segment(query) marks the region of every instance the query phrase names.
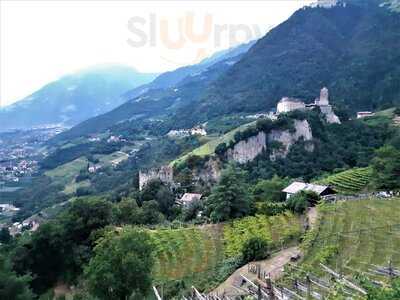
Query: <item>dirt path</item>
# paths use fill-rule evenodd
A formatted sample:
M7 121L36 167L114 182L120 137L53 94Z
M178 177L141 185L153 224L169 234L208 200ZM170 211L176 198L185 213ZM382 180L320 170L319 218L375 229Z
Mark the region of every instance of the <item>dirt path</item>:
M308 223L311 229L313 229L316 223L318 215L317 214L317 208L315 207L310 207L308 210L307 215Z
M299 247L290 247L292 248L285 249L279 252L274 255L269 259L263 260L254 263L260 265L262 271L268 272L273 279L279 278L282 273L284 265L285 265L289 262L291 257L297 255L301 253ZM258 276L256 274L248 272L248 263L242 267L236 270L228 279L211 293L221 295L223 294L231 296L239 295L241 291L239 291L233 287L234 283L240 279L240 275L244 275L251 280L255 280Z
M274 254L271 258L253 263L254 264L259 264L262 272L269 273L272 279L275 280L279 278L282 274L283 268L286 264L290 262L291 257L294 256L301 255L301 251L299 247L292 247L283 250ZM240 290L233 288L234 283L240 281L240 275L244 275L251 280L256 280L257 275L248 271L248 263L242 267L238 269L224 282L215 289L212 294L231 296L236 296L241 294ZM316 224L318 215L317 214L317 207L310 207L307 213L306 219L310 229L313 229Z

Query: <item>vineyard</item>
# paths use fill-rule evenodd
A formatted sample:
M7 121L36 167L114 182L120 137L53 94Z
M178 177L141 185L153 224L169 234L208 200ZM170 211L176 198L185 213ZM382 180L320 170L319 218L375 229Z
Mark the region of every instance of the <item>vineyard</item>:
M302 230L300 219L289 213L279 215L270 217L259 215L252 217L247 217L238 220L234 220L231 224L224 226L225 255L229 257L239 255L244 242L253 237L259 237L268 241L271 249L275 249L294 240L301 236Z
M240 250L243 244L249 237L256 236L262 237L269 241L272 249L285 244L300 236L302 228L300 219L292 214L289 213L272 217L261 216L249 217L233 221L229 223L177 229L162 229L151 232L155 247L156 263L153 271L156 281L161 282L177 279L183 279L191 281L194 278L199 278L203 274L214 269L224 258L233 257L240 255Z
M349 170L332 175L317 182L324 184L332 185L337 192L345 194L352 194L360 192L366 189L371 180L372 172L371 168L355 168Z
M319 263L329 264L333 270L334 269L344 274L351 275L358 271L366 272L374 266L381 265L379 266L387 265L390 260L395 267L400 267L400 198L395 198L392 200L370 199L355 201L342 202L335 205L334 204L324 205L320 210L322 217L320 220L320 227L316 235L314 240L309 241L307 254L304 261L304 265L309 266L314 270L320 269Z

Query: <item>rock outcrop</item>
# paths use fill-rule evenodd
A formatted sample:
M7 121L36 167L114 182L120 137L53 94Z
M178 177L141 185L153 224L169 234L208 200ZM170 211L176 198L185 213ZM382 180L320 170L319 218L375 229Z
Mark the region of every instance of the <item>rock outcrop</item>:
M285 157L288 153L292 145L298 141L302 139L302 140L310 142L307 146L306 150L313 151L313 145L311 142L313 137L311 128L307 120L295 120L294 125L295 130L296 131L292 132L288 130L281 131L283 130L272 130L268 135L268 142L270 143L275 142L279 142L283 146L279 149L273 149L273 150L269 158L273 160L279 157Z
M266 149L267 136L264 132L260 132L255 136L251 137L245 140L241 141L234 145L233 149L228 149L227 154L228 160L233 160L240 163L245 163L253 160Z
M151 180L155 180L157 179L164 183L171 184L173 184L173 168L170 166L161 166L160 168L152 169L145 171L140 170L139 173L139 190L142 190Z
M207 185L212 185L216 183L219 179L221 175L221 171L223 167L221 161L216 157L211 157L205 164L203 168L199 169L193 170L192 177L193 175L193 180L199 183Z
M279 142L282 147L278 149L271 149L270 159L275 159L279 156L283 157L287 155L292 145L301 139L310 142L307 146L308 151L313 151L313 146L311 142L313 137L311 128L307 120L294 120L294 131L288 130L280 130L276 129L267 134L264 132L260 132L255 136L239 142L226 152L228 160L232 160L239 163L246 163L253 160L265 150L274 142Z

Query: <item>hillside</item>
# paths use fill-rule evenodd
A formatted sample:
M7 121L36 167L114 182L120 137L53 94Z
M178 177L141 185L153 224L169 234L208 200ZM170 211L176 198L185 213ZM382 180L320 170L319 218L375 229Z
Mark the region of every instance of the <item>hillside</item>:
M214 116L236 112L267 110L273 108L278 100L284 96L292 96L312 101L321 86L326 86L330 89L333 103L342 107L348 107L351 111L362 110L372 110L399 102L400 89L398 84L400 55L397 50L400 45L400 17L386 6L380 7L379 1L369 0L367 1L346 1L346 5L339 4L331 8L315 7L307 7L298 11L286 21L269 32L252 47L238 63L234 65L215 82L209 86L195 106L191 105L190 115L182 119L183 109L177 113L180 122L197 122Z
M366 190L367 187L370 182L372 174L372 170L369 168L355 168L348 170L335 174L329 176L318 181L318 183L323 184L331 185L336 191L345 194L354 194L359 193Z
M318 7L306 7L297 11L286 21L276 27L255 43L245 46L237 56L228 53L210 62L192 66L163 74L147 86L124 95L132 100L108 113L89 120L59 136L57 140L66 140L89 134L103 132L117 124L137 128L144 120L150 127L157 127L158 133L165 133L172 129L188 128L212 119L236 113L267 111L274 108L278 100L284 96L300 97L310 103L323 85L327 86L331 93L332 102L338 111L374 110L395 105L400 100L400 92L398 83L400 56L397 50L400 45L400 17L387 5L381 6L381 1L376 0L350 1L344 5L340 3L332 8Z
M271 217L261 216L248 217L236 220L231 224L219 224L168 230L162 229L150 232L156 247L155 254L157 259L154 268L153 273L157 283L166 283L172 280L184 280L187 286L194 283L198 286L203 282L207 282L204 277L208 276L212 278L221 263L226 259L233 259L238 257L242 246L247 239L254 236L261 237L271 242L271 249L275 249L281 246L282 243L287 244L296 240L301 234L302 227L300 218L289 213Z
M255 42L251 42L225 51L221 53L217 53L213 56L198 64L163 73L150 83L128 92L123 97L127 102L109 112L86 121L61 134L54 139L53 142L63 141L76 138L85 135L103 132L114 126L122 126L130 128L135 128L143 126L143 122L147 122L150 126L157 127L160 126L151 120L165 120L178 109L187 105L198 99L205 87L215 80L233 64L237 62L240 58ZM172 125L168 123L164 123L162 133L166 133Z
M187 77L195 76L207 70L207 68L220 61L229 59L239 55L246 52L253 44L254 46L255 41L252 41L233 48L220 51L207 58L206 58L197 64L182 67L175 70L166 72L159 75L154 80L149 83L136 88L132 90L128 91L123 95L126 100L130 100L139 96L151 90L160 89L164 89L173 87L178 84Z
M94 116L105 113L122 104L124 100L121 96L121 94L134 87L147 83L155 78L156 74L151 74L141 73L129 67L115 65L111 66L94 67L72 74L64 76L57 80L48 84L24 99L6 107L0 109L0 122L2 126L1 130L16 128L26 128L51 124L60 124L66 126L72 126Z
M378 283L389 282L389 276L380 275L376 273L379 267L388 267L391 263L393 268L400 268L400 258L397 250L399 246L399 227L398 223L400 203L399 197L387 200L373 198L364 200L341 202L334 204L325 204L319 208L319 226L313 232L309 233L303 246L306 253L303 261L296 267L288 269L282 283L291 288L296 277L299 282L305 282L305 275L307 274L332 288L339 288L331 280L332 276L323 270L320 263L343 275L353 283L357 283L364 276ZM322 295L326 295L327 290L312 284L312 290ZM346 288L345 291L355 294L358 294L353 290ZM306 294L298 291L301 296Z

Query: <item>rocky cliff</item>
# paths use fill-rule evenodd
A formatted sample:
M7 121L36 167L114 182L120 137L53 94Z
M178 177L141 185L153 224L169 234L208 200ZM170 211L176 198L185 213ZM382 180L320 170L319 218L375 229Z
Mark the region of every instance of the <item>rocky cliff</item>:
M260 154L269 147L271 151L270 159L274 159L279 156L286 156L293 144L301 139L305 141L311 141L313 136L311 128L307 120L294 120L294 130L272 130L270 133L260 132L255 136L239 142L226 152L228 160L232 160L239 163L244 163L252 161ZM273 142L278 142L280 145L279 149L273 148L271 146L275 143ZM306 149L312 152L313 148L311 143Z

